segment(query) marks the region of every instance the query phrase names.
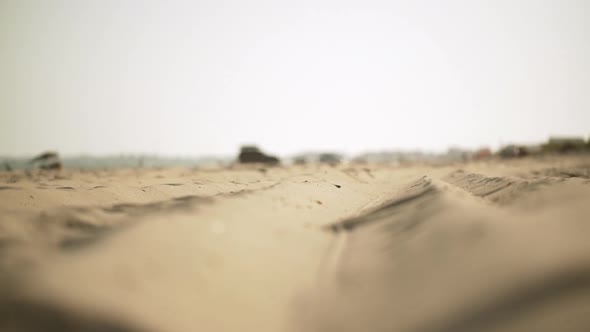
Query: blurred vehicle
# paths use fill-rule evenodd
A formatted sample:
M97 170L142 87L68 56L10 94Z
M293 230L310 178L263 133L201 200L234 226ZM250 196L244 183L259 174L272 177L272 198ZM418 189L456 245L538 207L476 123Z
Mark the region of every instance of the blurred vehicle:
M249 145L247 146L242 146L239 154L238 159L240 163L262 163L266 164L275 165L281 161L277 157L265 154L257 146Z
M499 156L503 158L515 158L524 157L528 155L529 155L529 153L528 149L524 146L513 145L509 145L500 149L498 153Z
M63 168L63 164L57 152L45 152L30 160L29 164L33 166L37 166L41 169L46 170L59 170Z

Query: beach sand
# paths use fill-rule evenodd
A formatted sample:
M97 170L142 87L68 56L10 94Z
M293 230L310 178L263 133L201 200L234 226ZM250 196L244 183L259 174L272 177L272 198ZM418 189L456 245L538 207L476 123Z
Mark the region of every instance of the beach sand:
M471 331L589 331L590 323L590 156L570 156L478 162L439 166L418 165L404 166L364 165L264 167L259 166L201 169L176 168L43 172L0 172L0 331L326 331L466 332Z

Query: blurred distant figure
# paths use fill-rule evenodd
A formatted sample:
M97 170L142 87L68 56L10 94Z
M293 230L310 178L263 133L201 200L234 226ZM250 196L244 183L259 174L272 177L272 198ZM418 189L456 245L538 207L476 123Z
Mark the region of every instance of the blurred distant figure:
M63 168L63 165L59 156L56 152L45 152L34 158L29 162L32 166L38 165L39 168L45 170L59 170Z
M265 154L256 146L242 146L238 158L240 163L262 163L266 164L275 165L281 161L277 157Z

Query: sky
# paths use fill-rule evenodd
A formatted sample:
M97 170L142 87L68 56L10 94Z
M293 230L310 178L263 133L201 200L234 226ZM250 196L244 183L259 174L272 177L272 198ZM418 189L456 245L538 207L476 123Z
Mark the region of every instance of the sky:
M52 149L66 155L135 153L186 156L235 154L241 144L258 144L263 150L283 156L303 151L332 150L348 154L379 150L419 149L442 152L451 146L474 148L481 146L497 147L510 142L529 143L544 141L551 135L590 135L590 2L569 0L422 1L332 0L265 1L259 0L172 1L78 0L0 0L0 155L29 155Z

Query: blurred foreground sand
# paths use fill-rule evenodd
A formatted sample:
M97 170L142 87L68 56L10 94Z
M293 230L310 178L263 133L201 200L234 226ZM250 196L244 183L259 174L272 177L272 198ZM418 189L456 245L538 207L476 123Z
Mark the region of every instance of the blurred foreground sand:
M79 171L26 175L22 172L0 173L0 331L379 331L444 332L477 331L589 331L590 327L590 157L575 157L486 162L442 167L318 166L194 170L190 169Z

